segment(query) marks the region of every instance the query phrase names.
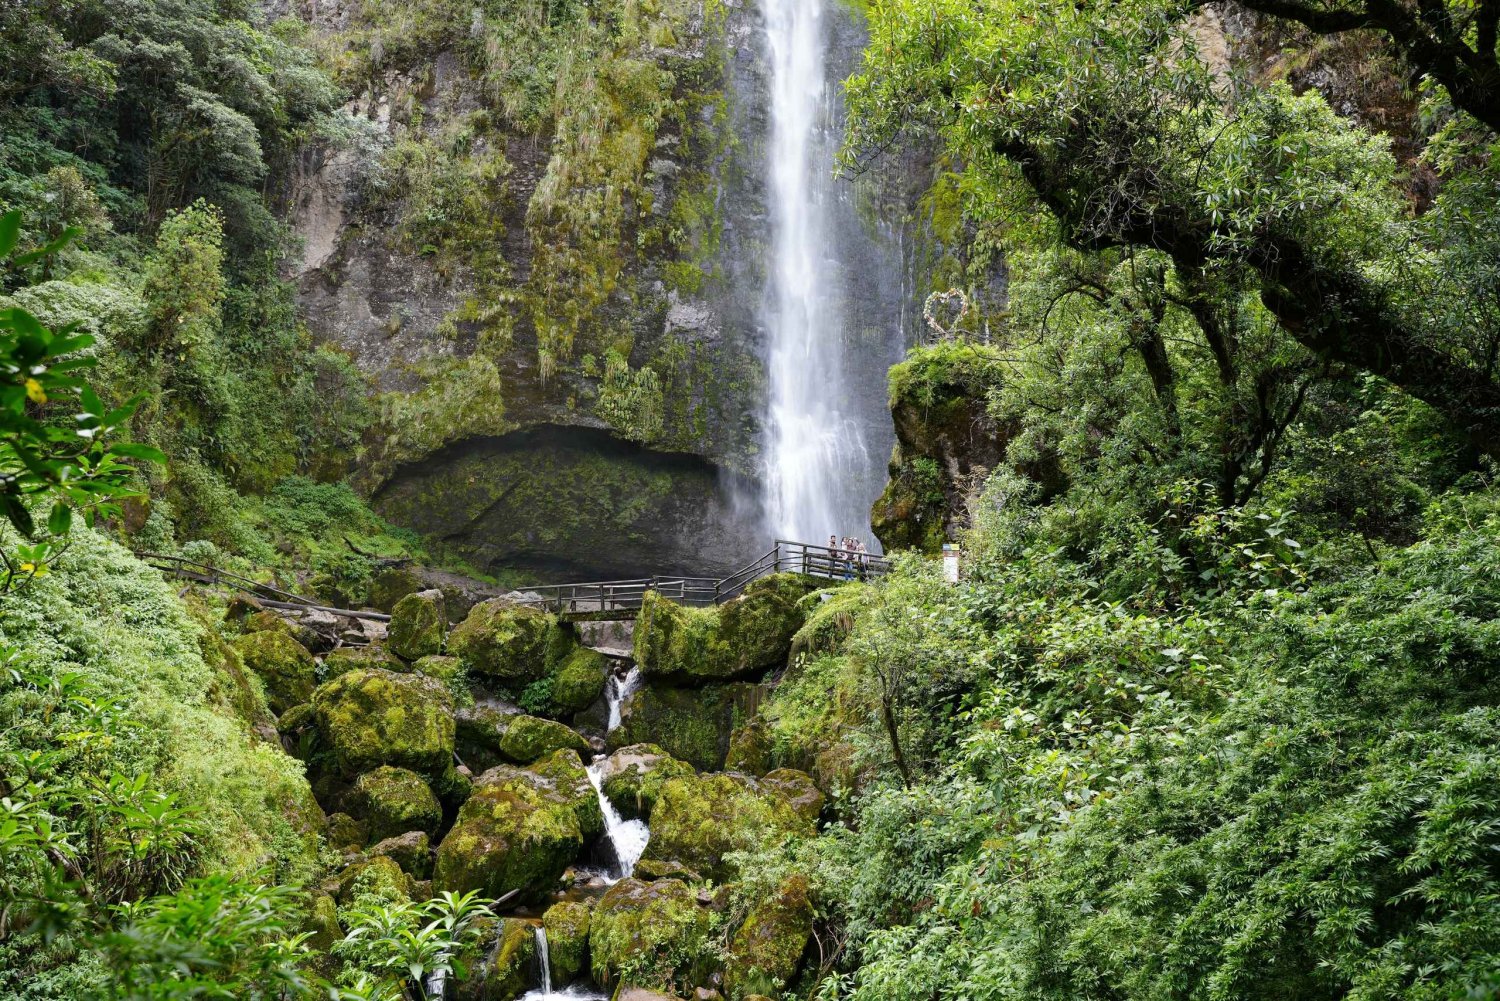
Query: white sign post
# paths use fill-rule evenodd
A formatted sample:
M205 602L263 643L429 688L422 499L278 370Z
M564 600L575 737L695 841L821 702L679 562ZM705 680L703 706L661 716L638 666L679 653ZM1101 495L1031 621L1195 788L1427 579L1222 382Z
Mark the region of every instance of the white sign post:
M942 552L944 579L951 584L959 583L960 576L960 549L957 544L945 543Z

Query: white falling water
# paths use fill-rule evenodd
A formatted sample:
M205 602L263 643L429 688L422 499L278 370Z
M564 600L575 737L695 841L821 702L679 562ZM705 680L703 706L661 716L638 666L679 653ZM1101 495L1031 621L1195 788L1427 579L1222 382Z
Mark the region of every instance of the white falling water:
M631 876L649 841L650 833L647 824L642 820L625 820L602 790L602 775L604 760L602 756L587 768L588 777L597 792L605 826L605 837L612 847L614 856L614 863L604 875L610 884Z
M639 688L641 675L639 667L632 665L628 672L621 678L611 672L608 677L606 688L606 696L609 713L607 731L613 731L621 724L621 708L625 700Z
M771 69L770 203L774 251L765 316L770 337L767 505L775 531L783 538L820 542L831 534L863 536L869 523L867 485L872 465L866 440L848 400L841 280L834 258L828 214L836 196L833 187L834 118L826 84L824 15L826 0L763 0Z

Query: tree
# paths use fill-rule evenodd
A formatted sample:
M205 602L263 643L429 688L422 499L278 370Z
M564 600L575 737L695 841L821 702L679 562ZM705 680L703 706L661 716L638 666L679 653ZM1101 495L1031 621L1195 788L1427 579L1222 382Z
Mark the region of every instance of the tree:
M23 540L14 549L0 526L0 592L41 574L62 551L77 512L91 525L96 517L116 513L118 500L135 492L130 485L136 473L125 459L165 462L163 454L151 447L109 441L129 421L141 401L135 398L116 408L107 407L80 374L95 365L95 359L81 353L93 345L93 338L71 327L51 331L29 312L14 306L0 310L0 501L9 525ZM20 270L57 252L77 234L71 229L56 241L25 254L13 254L21 234L21 214L13 211L0 218L0 259L7 259L9 271ZM43 533L36 524L32 511L36 506L48 509Z
M1183 26L1185 7L1154 1L1019 4L1008 0L900 0L875 7L865 71L850 81L851 128L845 161L854 170L915 127L939 131L972 169L999 180L1018 178L1054 218L1060 239L1084 253L1120 248L1159 251L1184 275L1208 272L1252 290L1282 329L1320 359L1380 375L1435 407L1480 450L1500 455L1500 386L1493 371L1472 363L1476 345L1494 343L1500 331L1451 327L1462 285L1443 281L1437 265L1442 244L1402 214L1387 146L1333 113L1320 98L1272 85L1226 108Z

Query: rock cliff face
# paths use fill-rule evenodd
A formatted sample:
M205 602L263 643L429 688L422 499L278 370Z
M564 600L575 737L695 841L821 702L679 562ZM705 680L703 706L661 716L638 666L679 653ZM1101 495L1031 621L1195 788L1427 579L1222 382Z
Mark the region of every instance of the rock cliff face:
M383 423L360 462L357 479L391 518L439 536L495 565L638 571L657 567L629 562L632 540L701 542L699 526L741 518L740 537L754 535L755 514L732 498L733 473L754 468L764 379L757 323L766 235L759 153L766 124L757 94L764 86L755 7L740 0L667 0L655 4L427 0L268 0L270 15L302 19L351 99L340 126L309 144L298 165L288 211L304 249L294 275L312 336L348 351L381 392ZM613 552L561 531L544 497L528 496L530 507L495 504L533 459L545 459L575 502L591 478L603 489L585 508L594 512L620 490L641 487L636 519ZM650 514L643 505L666 495L677 501Z

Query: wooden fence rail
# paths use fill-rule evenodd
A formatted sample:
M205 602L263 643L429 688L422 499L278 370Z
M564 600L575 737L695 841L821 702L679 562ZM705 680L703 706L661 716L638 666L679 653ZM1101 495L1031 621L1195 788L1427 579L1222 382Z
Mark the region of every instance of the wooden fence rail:
M520 590L525 596L518 601L562 614L567 618L592 619L620 618L639 610L648 590L687 606L712 607L738 596L754 581L774 573L787 572L829 580L873 579L887 574L892 566L885 558L868 554L852 554L828 547L777 539L774 547L749 565L722 579L660 576L622 580L529 586Z

